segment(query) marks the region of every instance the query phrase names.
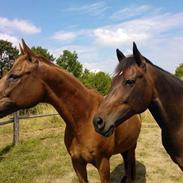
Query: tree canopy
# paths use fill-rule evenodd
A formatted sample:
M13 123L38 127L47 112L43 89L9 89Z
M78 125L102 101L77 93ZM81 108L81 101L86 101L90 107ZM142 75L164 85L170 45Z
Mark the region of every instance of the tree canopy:
M13 46L11 42L3 40L0 40L0 78L2 77L4 73L8 71L11 67L12 66L15 59L18 55L19 54L19 50L15 47Z
M175 72L175 76L176 76L181 79L183 79L183 64L181 64L176 68Z
M81 78L81 80L86 86L90 88L94 88L98 90L102 95L106 95L110 87L111 83L111 77L106 73L101 71L96 73L92 72L91 72L88 70L86 68Z
M69 50L65 50L64 49L63 54L60 55L59 58L56 59L56 63L60 66L72 73L72 74L78 78L82 75L82 71L83 67L81 63L78 60L78 56L76 52L75 51L73 52L67 51Z
M19 50L15 47L13 47L12 43L8 41L2 40L0 40L0 56L2 56L3 52L8 52L6 53L12 57L16 57L15 58L18 56L19 52Z
M46 49L41 47L42 46L36 46L38 47L33 46L31 49L33 52L34 53L38 55L40 55L44 57L50 61L53 62L55 59L53 55Z

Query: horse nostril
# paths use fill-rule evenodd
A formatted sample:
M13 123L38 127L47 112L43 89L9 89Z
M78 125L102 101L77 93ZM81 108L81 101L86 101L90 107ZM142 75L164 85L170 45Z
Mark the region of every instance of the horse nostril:
M103 119L101 117L97 117L95 120L95 124L98 129L101 130L103 129L105 125Z

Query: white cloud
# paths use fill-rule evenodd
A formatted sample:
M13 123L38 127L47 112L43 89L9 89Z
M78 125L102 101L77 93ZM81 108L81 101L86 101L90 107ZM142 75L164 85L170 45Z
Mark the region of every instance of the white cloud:
M101 60L98 55L98 49L94 47L90 46L72 45L66 45L59 48L53 48L49 49L50 53L52 53L55 57L59 57L63 52L64 50L68 50L72 52L75 51L78 55L78 60L83 64L84 68L86 68L90 70L90 71L97 72L101 71L102 65L99 65L102 63L98 62Z
M125 8L119 10L114 13L110 16L110 19L119 20L121 20L137 16L143 14L148 11L152 9L151 8L149 5L141 5L139 6L132 6Z
M83 65L83 67L91 71L91 72L95 72L96 73L101 71L102 70L97 67L99 67L98 63L92 63L84 62Z
M99 28L99 29L94 30L94 35L97 42L106 45L114 45L116 46L121 44L124 43L135 40L143 40L148 38L148 34L143 33L138 33L134 32L128 33L125 29L121 28L114 29L110 28L112 29Z
M93 30L93 34L95 38L96 42L104 46L117 46L128 43L134 41L142 41L140 42L146 41L153 38L161 37L161 34L171 31L176 28L178 28L183 27L183 13L170 14L166 13L164 14L152 16L136 19L131 20L118 24L111 25L99 28Z
M8 32L10 31L14 31L14 30L29 34L33 34L41 32L41 29L30 22L26 20L13 19L11 20L5 17L0 17L0 30L4 32L5 31L7 30Z
M13 45L14 46L18 46L18 39L14 36L9 35L4 33L0 33L0 40L3 40L11 42Z
M69 32L63 31L56 32L50 37L53 39L58 40L56 41L70 42L74 40L80 36L84 37L82 36L84 36L88 37L93 36L93 30L91 29L82 29L74 32L68 31Z
M81 5L83 6L71 7L70 8L63 10L66 12L70 12L84 14L88 14L92 16L94 16L103 15L104 13L109 7L108 7L104 4L106 3L102 1L100 2L96 2L96 3Z
M56 51L58 56L61 52L61 50L66 49L73 51L75 50L79 57L79 61L88 69L94 71L98 71L100 70L112 73L118 61L116 57L115 50L117 47L121 49L123 53L127 54L132 53L132 41L136 41L140 51L148 58L154 63L163 68L171 72L175 69L181 61L183 50L182 42L183 16L183 12L173 13L169 13L152 10L155 12L151 14L147 14L144 7L145 16L135 16L130 19L121 21L121 23L110 24L110 25L99 27L95 29L86 29L80 30L73 32L60 32L63 33L72 33L70 40L74 40L77 36L78 45L67 45L63 47ZM80 37L87 39L87 44L80 45L79 41Z
M139 45L139 48L142 54L148 58L155 64L159 66L168 71L173 73L176 68L179 64L183 62L183 43L182 45L183 40L183 36L174 35L170 37L161 38L163 39L150 40L148 46L148 43L143 43Z
M123 45L128 44L133 41L138 41L143 42L149 40L153 38L161 37L161 34L171 31L175 28L183 27L183 13L160 13L159 9L153 9L152 12L157 12L153 14L146 14L140 18L133 17L133 19L122 21L122 23L107 25L108 26L99 27L95 29L84 29L73 32L66 32L62 31L56 33L51 37L57 40L64 41L72 41L80 36L83 37L90 37L91 41L103 46L110 46L114 47ZM147 12L151 7L147 5L142 5L138 7L133 8L137 10L135 12L133 11L129 16L142 13ZM125 8L122 12L128 13L132 8ZM80 10L86 8L83 5Z
M77 35L75 34L77 33L71 32L65 32L61 31L63 32L57 32L51 37L54 39L60 41L70 41L75 39Z

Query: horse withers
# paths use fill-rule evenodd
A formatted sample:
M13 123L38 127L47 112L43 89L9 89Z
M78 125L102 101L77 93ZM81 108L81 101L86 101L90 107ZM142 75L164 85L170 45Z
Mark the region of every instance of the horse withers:
M112 155L120 153L124 159L125 173L123 180L126 183L130 183L135 177L135 150L139 133L140 132L141 122L137 115L126 121L126 123L119 126L111 136L106 139L102 136L96 133L92 123L94 115L99 105L102 101L103 97L95 91L87 88L77 79L73 75L61 68L42 57L34 54L33 53L23 40L23 48L21 48L22 55L18 57L9 73L0 80L0 118L20 109L31 107L41 102L48 103L54 106L60 115L64 120L66 124L65 137L65 145L71 157L73 167L80 183L87 183L88 181L86 167L89 162L97 168L102 183L108 183L110 179L110 167L109 160Z
M183 171L183 98L183 82L171 74L158 67L153 64L139 52L135 43L133 45L133 53L131 56L125 57L121 51L117 49L117 55L119 62L118 66L117 66L110 90L108 94L102 102L99 108L94 120L94 124L96 131L100 133L105 136L111 135L115 128L133 115L140 113L144 111L148 108L152 114L162 131L162 141L163 145L170 156L174 162L178 164L181 170Z

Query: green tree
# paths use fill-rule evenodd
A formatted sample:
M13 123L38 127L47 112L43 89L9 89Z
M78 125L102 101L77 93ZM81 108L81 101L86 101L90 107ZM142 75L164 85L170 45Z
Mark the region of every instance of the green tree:
M109 90L109 89L111 85L111 76L110 78L109 74L107 74L104 72L97 72L95 75L95 81L94 79L95 86L100 93L104 95L106 95Z
M36 46L38 47L33 46L31 49L35 54L40 55L44 57L50 61L53 62L55 59L53 55L49 53L50 52L46 49L41 47L42 46Z
M78 56L76 52L74 51L73 53L67 50L65 50L64 49L63 54L60 55L58 59L57 57L56 63L60 66L72 73L75 77L80 78L80 77L82 74L82 70L83 66L82 65L78 60Z
M183 64L181 64L176 68L175 72L175 76L176 76L181 79L183 79Z
M94 88L98 90L102 95L106 95L110 87L111 83L111 78L108 73L107 75L105 72L101 72L93 73L95 72L90 72L87 70L85 70L81 78L81 80L86 86L90 88Z
M83 84L89 88L96 88L94 83L95 77L95 73L93 72L88 71L90 70L85 69L80 79Z
M18 55L19 54L19 50L15 47L13 47L12 43L8 41L2 40L0 40L0 78L2 77L4 73L6 73L9 69L10 71L11 66L12 66L14 61Z

